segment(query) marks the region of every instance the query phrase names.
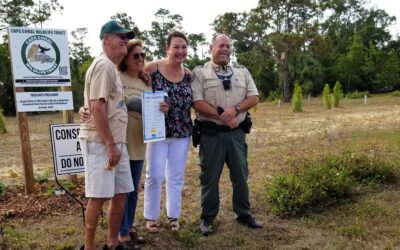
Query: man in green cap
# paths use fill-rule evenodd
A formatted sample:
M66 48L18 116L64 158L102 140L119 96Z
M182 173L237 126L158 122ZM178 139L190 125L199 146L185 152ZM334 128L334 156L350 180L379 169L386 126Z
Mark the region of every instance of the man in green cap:
M129 166L129 159L126 147L126 129L128 116L126 107L124 102L123 87L116 67L127 53L127 42L135 36L134 32L126 29L115 21L111 20L102 26L100 34L103 52L93 62L86 73L84 96L85 106L90 110L91 118L81 124L80 135L85 165L85 194L88 199L86 211L85 232L85 245L80 249L95 250L95 233L103 204L107 199L111 199L108 214L108 228L107 243L102 249L125 249L118 241L118 233L124 209L126 194L133 191L133 184Z

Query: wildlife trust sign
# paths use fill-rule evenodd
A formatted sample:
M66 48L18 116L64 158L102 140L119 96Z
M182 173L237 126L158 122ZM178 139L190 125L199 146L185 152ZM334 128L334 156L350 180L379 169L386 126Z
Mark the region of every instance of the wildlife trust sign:
M57 93L51 92L24 92L23 87L55 87L53 86L67 87L71 86L68 42L66 30L54 29L43 29L23 27L8 27L10 53L11 57L14 83L14 88L19 88L15 95L16 108L18 112L52 111L63 110L73 110L72 91L66 91Z
M14 87L39 87L62 86L71 86L68 43L66 30L50 29L40 29L24 27L9 27L8 32L9 33L10 49L14 79Z

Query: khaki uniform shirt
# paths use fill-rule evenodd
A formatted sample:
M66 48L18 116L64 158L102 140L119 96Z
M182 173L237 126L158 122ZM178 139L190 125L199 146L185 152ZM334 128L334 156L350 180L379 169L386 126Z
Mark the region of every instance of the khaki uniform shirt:
M227 71L232 73L231 82L231 88L225 91L221 79L219 79L216 72L223 71L221 67L211 62L208 62L203 66L196 67L193 71L194 77L192 84L193 102L203 100L210 104L215 110L219 106L225 109L231 106L236 106L248 96L259 95L256 86L250 73L244 66L228 64L226 71ZM223 126L221 121L207 117L196 111L196 117L201 121L211 121ZM246 112L240 112L238 116L237 116L240 123L245 119Z
M90 109L90 100L97 100L104 98L106 102L107 117L109 128L113 137L114 143L126 143L126 132L128 116L124 100L123 88L116 65L111 61L107 57L105 54L101 54L100 56L96 57L86 73L84 96L84 105ZM93 115L89 120L81 124L80 137L88 141L93 141L103 143L101 138L97 131Z
M127 141L127 147L130 160L144 160L145 158L146 145L145 145L143 137L143 133L142 114L138 112L132 111L128 111ZM145 91L152 91L151 87L141 80L137 78L133 78L125 72L121 72L120 75L123 86L126 105L132 98L142 99L142 93Z

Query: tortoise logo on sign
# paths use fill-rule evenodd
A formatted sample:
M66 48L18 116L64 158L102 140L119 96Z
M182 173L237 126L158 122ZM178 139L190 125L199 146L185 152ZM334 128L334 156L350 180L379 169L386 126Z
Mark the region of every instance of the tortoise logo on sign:
M21 51L21 55L25 66L32 72L39 75L46 75L50 74L58 68L60 61L60 53L59 49L54 41L47 37L42 35L35 35L28 38L23 44Z

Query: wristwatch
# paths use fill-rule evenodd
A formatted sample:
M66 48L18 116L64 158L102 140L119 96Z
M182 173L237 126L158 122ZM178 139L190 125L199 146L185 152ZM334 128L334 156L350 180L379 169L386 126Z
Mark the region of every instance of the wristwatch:
M239 114L241 110L240 105L241 104L239 104L235 106L235 109L237 112Z

